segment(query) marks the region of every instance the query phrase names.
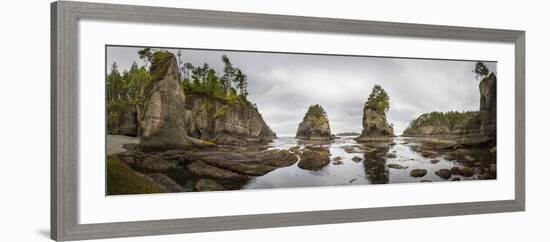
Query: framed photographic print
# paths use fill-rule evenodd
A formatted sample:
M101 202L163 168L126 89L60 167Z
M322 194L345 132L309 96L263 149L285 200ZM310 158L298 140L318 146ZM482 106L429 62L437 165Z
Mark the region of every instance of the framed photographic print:
M52 3L52 238L56 240L75 240L365 221L519 211L525 210L525 33L521 31L245 13L61 1Z

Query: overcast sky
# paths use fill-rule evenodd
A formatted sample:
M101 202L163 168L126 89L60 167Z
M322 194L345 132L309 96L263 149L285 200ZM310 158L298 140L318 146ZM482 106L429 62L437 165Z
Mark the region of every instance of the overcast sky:
M389 122L394 124L396 134L401 134L411 120L423 113L434 111L458 111L479 110L479 88L473 70L475 62L469 61L460 61L343 56L246 52L181 49L183 62L189 62L196 66L206 62L218 72L222 73L223 64L220 59L223 54L227 55L235 67L239 68L248 75L249 100L256 104L268 125L280 136L294 136L301 120L310 105L321 104L327 112L332 133L352 131L359 133L362 129L362 114L363 106L375 84L381 85L390 96L390 109L387 115ZM128 69L134 60L140 65L144 64L137 55L139 48L127 47L107 47L107 66L116 62L121 70ZM496 62L484 62L490 70L496 72ZM169 49L176 54L177 50Z

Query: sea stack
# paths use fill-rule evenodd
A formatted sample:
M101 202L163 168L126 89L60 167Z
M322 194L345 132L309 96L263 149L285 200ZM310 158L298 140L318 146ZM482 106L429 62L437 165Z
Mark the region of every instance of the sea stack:
M176 58L173 54L167 51L160 51L153 54L151 61L150 71L152 80L150 84L147 88L146 99L144 107L144 114L142 122L143 132L140 142L140 147L144 150L156 150L179 149L186 148L202 142L193 140L186 135L185 124L185 113L183 107L185 103L185 95L178 82L178 70Z
M362 134L355 140L360 141L371 141L382 138L384 141L389 137L394 136L393 129L392 125L388 124L386 117L386 113L389 109L389 96L381 86L375 85L364 106L363 113L363 121L362 119L363 129Z
M312 140L331 140L332 138L330 127L327 115L324 109L318 104L309 107L302 121L299 125L298 130L296 136L297 139Z

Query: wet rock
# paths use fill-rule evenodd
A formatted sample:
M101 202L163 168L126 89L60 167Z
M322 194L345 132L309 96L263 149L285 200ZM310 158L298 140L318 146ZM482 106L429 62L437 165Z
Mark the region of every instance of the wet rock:
M441 161L437 159L433 159L430 161L432 164L436 164L440 162Z
M386 165L390 168L397 169L407 169L408 167L397 164L393 164L394 163Z
M141 194L158 193L162 192L162 191L158 184L156 184L152 178L148 177L141 173L133 170L128 164L119 160L115 159L107 159L106 176L106 185L107 195L136 194Z
M426 158L433 158L437 157L438 153L438 152L431 150L423 150L422 152L421 150L421 155Z
M358 156L354 156L352 159L352 161L357 162L359 162L363 160L362 158Z
M433 182L430 180L423 180L419 181L424 183L425 182Z
M156 184L158 184L162 192L171 192L169 193L178 192L184 192L184 190L179 184L169 177L167 175L159 173L154 173L152 174L148 174L147 176L151 178L155 181Z
M443 179L449 179L451 176L451 171L448 169L440 169L440 170L435 172L435 174L442 178Z
M425 176L427 174L427 170L425 169L415 169L411 171L410 174L411 177L415 177L416 178Z
M197 191L221 191L226 189L224 187L213 180L209 179L201 179L197 181L194 187Z
M342 161L343 158L339 156L338 156L334 158L334 161Z
M248 180L250 177L243 175L224 169L219 168L208 164L200 160L194 162L187 166L187 167L192 174L203 177L207 177L212 178L218 180Z
M493 146L490 150L490 153L494 155L495 153L496 155L497 149L495 145L494 148Z
M470 155L470 151L465 149L458 149L454 151L454 155L455 159L460 161L461 160L466 160L465 157Z
M222 160L205 158L202 161L210 165L244 175L259 176L263 175L272 171L276 169L277 167L254 162L238 162L227 160Z
M458 177L455 177L450 180L452 181L458 181L462 180Z
M474 170L472 168L468 167L465 167L460 170L460 175L464 176L465 177L470 177L474 175Z
M162 172L166 171L171 168L171 164L167 161L157 156L153 156L149 157L146 157L143 161L135 163L135 168L139 170L150 171L158 172Z
M450 170L452 175L460 175L461 173L461 169L458 167L452 167Z
M289 151L294 153L298 151L298 149L299 151L301 147L299 146L293 146L295 147L291 147L289 150Z
M329 153L324 151L306 150L305 150L301 156L301 159L298 164L298 167L308 170L316 171L321 169L330 163Z
M396 158L396 155L392 153L388 153L387 155L386 153L386 158Z
M340 165L344 163L340 160L336 160L338 161L335 161L331 164L336 165Z

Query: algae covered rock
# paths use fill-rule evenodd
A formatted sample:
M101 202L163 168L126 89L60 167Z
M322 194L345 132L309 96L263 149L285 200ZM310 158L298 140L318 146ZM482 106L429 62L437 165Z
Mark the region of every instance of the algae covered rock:
M107 195L137 194L160 193L162 191L160 186L149 179L144 175L140 173L135 171L127 164L122 161L115 159L107 159Z
M328 151L318 150L305 150L301 156L301 160L298 163L298 167L302 168L303 169L314 171L320 170L324 167L328 165L330 162L330 155Z

